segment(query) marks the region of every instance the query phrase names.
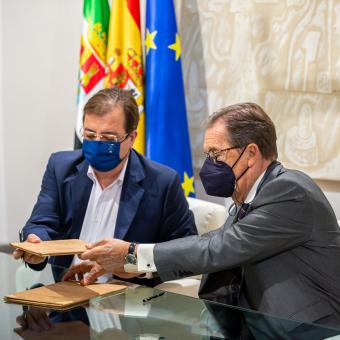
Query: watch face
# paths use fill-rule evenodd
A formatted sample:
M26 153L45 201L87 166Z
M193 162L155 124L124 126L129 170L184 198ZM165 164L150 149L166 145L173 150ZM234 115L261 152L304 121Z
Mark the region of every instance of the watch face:
M137 263L137 259L135 255L131 254L127 254L125 259L128 264L131 264L136 265Z

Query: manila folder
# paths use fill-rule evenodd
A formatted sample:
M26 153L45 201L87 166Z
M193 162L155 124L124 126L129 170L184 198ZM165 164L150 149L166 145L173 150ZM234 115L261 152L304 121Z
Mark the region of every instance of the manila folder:
M4 297L4 301L7 303L14 303L23 305L27 305L54 310L65 310L80 306L88 303L90 299L98 296L102 296L121 291L127 288L127 286L123 284L109 283L97 283L83 286L77 281L64 281L53 284L11 294Z
M10 243L13 247L24 251L25 252L37 255L44 257L49 256L56 256L69 255L80 254L86 251L86 242L82 240L76 239L67 239L63 240L43 241L38 243L24 242Z

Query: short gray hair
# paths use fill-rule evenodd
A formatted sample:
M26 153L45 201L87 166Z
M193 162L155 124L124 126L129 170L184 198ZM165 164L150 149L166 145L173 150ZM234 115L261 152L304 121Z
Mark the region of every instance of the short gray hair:
M269 159L276 159L278 156L276 141L277 139L275 127L273 122L260 106L254 103L240 103L223 108L209 116L206 123L207 128L212 127L216 122L221 120L225 123L225 127L228 133L228 140L232 146L236 146L241 148L251 143L255 143L259 148L260 151L264 158Z

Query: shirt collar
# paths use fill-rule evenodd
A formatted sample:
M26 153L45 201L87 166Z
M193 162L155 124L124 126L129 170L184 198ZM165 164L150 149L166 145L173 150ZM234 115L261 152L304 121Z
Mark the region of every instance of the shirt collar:
M257 189L266 171L266 170L261 173L261 174L257 179L253 185L246 198L244 203L248 203L252 202L255 197Z
M116 184L122 185L122 183L123 183L126 171L128 162L129 162L129 158L125 163L125 164L121 171L119 175L114 182L109 185L106 189L111 187ZM98 180L95 174L93 167L90 165L89 165L87 173L87 175L96 185L98 182Z

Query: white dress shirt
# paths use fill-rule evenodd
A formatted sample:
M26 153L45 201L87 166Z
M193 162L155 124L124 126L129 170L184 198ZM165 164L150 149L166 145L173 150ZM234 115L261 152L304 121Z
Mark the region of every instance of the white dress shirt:
M87 176L93 181L93 184L86 211L79 239L83 240L89 243L93 243L108 238L113 238L115 230L123 182L128 161L125 164L118 177L114 182L107 187L103 189L98 181L93 168L90 165L87 172ZM106 282L107 280L112 278L112 274L108 273L98 278L98 282ZM82 261L75 255L72 264L80 263Z
M154 260L154 252L153 252L155 244L139 244L137 250L137 271L143 273L152 272L156 272L157 270ZM265 170L258 178L252 187L247 196L245 200L245 203L251 203L255 197L257 189L265 173Z
M264 176L266 169L257 179L253 185L246 198L244 202L245 203L250 203L254 200L256 193L256 192L261 181Z

